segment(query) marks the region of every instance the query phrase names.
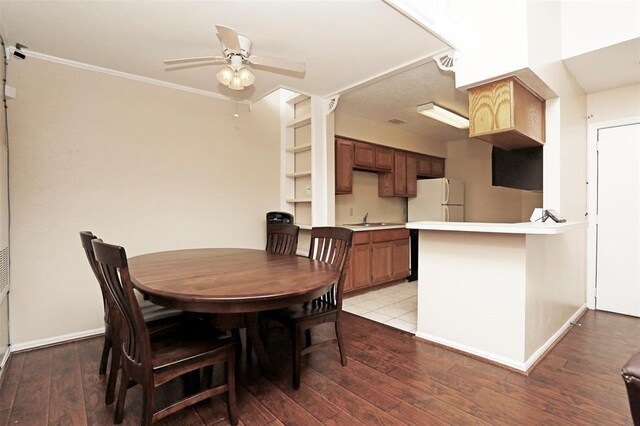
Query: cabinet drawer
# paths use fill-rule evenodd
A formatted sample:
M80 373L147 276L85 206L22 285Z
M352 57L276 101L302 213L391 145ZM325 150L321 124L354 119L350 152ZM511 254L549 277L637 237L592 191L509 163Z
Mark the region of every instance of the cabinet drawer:
M392 229L390 230L371 231L372 237L372 242L389 241L403 239L409 237L409 229Z
M371 232L367 231L362 231L364 232L354 232L352 241L353 245L366 244L370 243L370 236Z

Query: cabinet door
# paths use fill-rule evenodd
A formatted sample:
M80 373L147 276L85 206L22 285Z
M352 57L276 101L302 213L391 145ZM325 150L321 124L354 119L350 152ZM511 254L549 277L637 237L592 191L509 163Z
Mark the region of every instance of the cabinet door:
M391 171L393 164L393 153L392 149L376 146L375 153L376 165L376 169L382 171Z
M354 166L357 167L367 169L375 169L375 147L369 144L358 142L354 142Z
M405 196L407 188L406 173L406 152L394 151L393 155L394 157L394 168L393 172L394 188L394 195L399 196Z
M444 177L445 175L445 159L441 158L432 157L431 162L431 176L434 177Z
M410 260L409 245L410 239L397 240L392 242L392 280L405 278L410 275L410 266L409 264Z
M336 138L335 169L335 190L336 194L348 194L352 193L353 181L352 183L354 155L353 142Z
M353 245L351 257L352 263L351 262L352 272L352 286L354 289L367 286L371 284L371 253L370 244Z
M415 197L417 193L417 157L413 154L407 154L406 161L406 196L411 197Z
M374 284L385 282L392 280L392 254L393 250L391 241L387 241L383 242L379 242L371 244L371 283Z
M424 155L419 155L417 158L417 175L423 177L431 177L431 157Z

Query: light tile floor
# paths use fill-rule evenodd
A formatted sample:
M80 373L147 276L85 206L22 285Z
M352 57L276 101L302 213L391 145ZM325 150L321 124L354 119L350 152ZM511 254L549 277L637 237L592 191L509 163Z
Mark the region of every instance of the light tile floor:
M402 283L378 289L373 289L365 293L359 294L351 297L347 296L343 302L343 310L350 313L406 331L415 334L417 321L417 281Z

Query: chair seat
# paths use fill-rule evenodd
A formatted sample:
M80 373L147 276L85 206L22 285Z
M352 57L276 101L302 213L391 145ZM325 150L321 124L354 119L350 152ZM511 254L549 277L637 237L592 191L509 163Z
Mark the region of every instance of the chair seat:
M636 353L635 355L631 357L624 367L622 369L622 373L624 376L631 377L637 380L640 380L640 353Z
M308 303L306 308L304 304L295 305L285 308L268 311L263 313L264 316L282 323L288 323L307 318L312 318L318 316L325 316L337 313L337 307L327 304L320 304L314 307L312 303Z
M206 324L200 320L195 319L178 323L170 324L162 329L157 329L150 335L152 358L152 365L154 372L167 368L178 362L185 362L185 360L196 362L200 359L208 358L218 353L222 354L230 347L234 345L233 339L223 334L218 330Z

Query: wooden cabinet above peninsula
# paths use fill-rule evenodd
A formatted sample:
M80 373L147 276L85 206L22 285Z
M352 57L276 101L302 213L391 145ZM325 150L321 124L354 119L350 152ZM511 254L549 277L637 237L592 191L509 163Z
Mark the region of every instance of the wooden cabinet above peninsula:
M418 153L406 151L341 137L336 137L335 164L336 178L335 182L336 194L352 194L353 169L358 170L378 173L379 179L379 197L416 197L418 178L435 178L444 177L445 159Z
M504 149L528 148L542 145L545 140L545 102L527 88L517 79L512 77L469 89L469 110L470 120L469 136L477 138Z

